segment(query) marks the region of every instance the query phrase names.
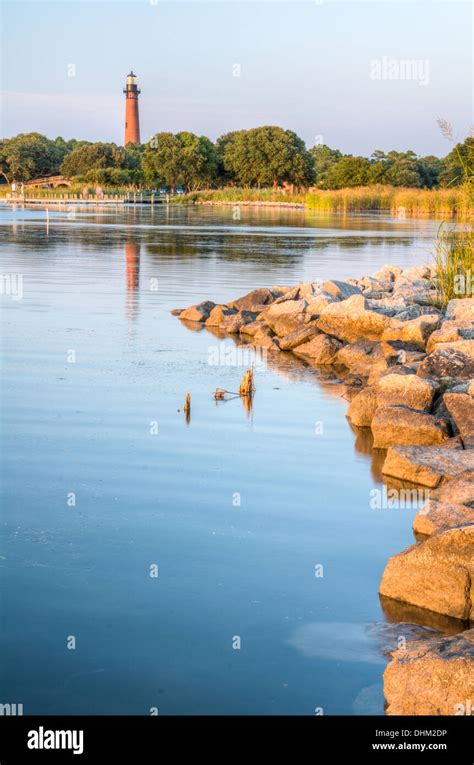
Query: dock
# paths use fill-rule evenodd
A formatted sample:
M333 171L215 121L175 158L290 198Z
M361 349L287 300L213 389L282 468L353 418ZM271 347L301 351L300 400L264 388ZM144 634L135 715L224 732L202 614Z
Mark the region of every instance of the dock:
M103 194L97 195L91 194L85 195L78 193L46 193L38 194L32 191L25 190L24 194L7 194L2 200L9 204L27 206L31 205L52 206L105 206L110 207L128 205L143 205L166 204L171 201L172 195L156 194L158 193L128 192L124 194Z

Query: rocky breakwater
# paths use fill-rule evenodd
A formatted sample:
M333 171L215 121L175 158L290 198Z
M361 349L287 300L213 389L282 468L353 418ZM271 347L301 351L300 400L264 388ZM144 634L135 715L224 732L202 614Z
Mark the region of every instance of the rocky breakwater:
M474 298L454 299L441 308L434 269L427 265L403 270L395 266L386 266L373 275L354 280L301 283L293 287L263 287L225 305L208 301L174 312L181 320L240 337L238 341L273 354L293 353L311 365L330 367L340 377L350 403L347 414L352 426L372 431L374 449L387 450L382 470L388 481L406 482L427 488L428 498L415 517L413 527L419 541L388 561L380 586L381 596L459 620L459 639L440 637L427 641L410 641L405 653L399 649L384 674L388 713L455 714L455 698L461 703L473 694L474 644L471 632L462 632L474 619ZM407 698L423 682L423 693L411 701ZM454 696L444 693L450 682L456 683Z

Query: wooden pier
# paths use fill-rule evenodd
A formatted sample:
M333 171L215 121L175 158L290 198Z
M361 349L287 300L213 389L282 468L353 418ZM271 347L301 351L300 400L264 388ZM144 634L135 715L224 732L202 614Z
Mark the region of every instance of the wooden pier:
M171 195L166 195L138 192L128 192L124 194L109 194L105 193L98 195L93 194L44 192L40 194L32 190L25 189L24 194L7 194L2 200L10 204L27 206L31 205L52 206L107 206L167 204L172 199Z

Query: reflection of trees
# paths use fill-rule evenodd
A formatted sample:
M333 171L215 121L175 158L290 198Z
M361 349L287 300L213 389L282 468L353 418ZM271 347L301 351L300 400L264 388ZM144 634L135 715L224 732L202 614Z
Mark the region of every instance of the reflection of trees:
M345 251L397 246L409 247L413 245L414 238L424 234L414 226L408 233L406 223L384 217L380 220L371 216L315 215L292 209L278 210L274 208L240 208L240 220L233 219L233 207L209 207L166 205L94 210L86 210L72 206L49 211L49 237L45 236L46 213L44 209L34 209L32 217L18 222L9 228L9 237L18 247L52 251L62 250L70 244L81 247L85 252L100 252L114 245L122 246L125 227L128 241L140 242L146 249L147 255L181 259L191 259L197 257L218 257L220 261L261 263L290 266L301 261L308 252L315 251L329 252L332 256ZM274 228L278 226L287 229L280 234ZM428 238L433 234L427 226L425 231Z

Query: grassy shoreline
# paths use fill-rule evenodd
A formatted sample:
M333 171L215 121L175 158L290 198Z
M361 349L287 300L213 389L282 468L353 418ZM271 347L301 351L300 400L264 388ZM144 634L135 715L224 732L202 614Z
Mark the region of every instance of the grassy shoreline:
M471 192L464 186L451 189L437 189L433 190L384 186L369 186L331 190L314 190L306 193L294 194L286 193L282 190L229 187L223 189L192 192L175 199L173 203L184 204L204 204L227 205L225 204L303 206L308 209L324 212L352 212L375 211L388 212L400 217L425 216L468 220L474 218L474 206Z

